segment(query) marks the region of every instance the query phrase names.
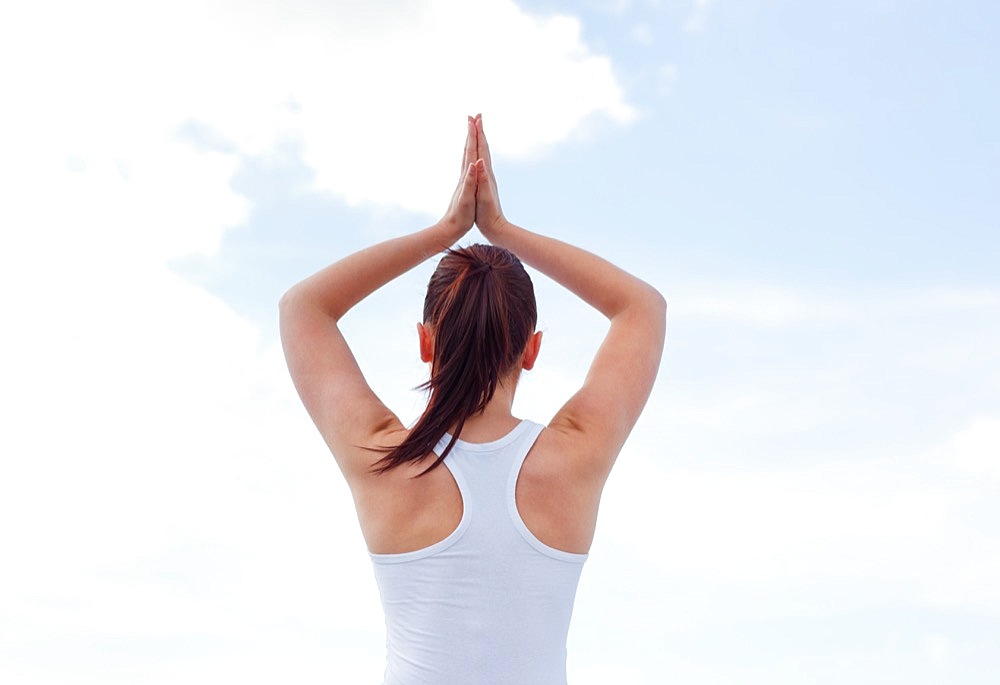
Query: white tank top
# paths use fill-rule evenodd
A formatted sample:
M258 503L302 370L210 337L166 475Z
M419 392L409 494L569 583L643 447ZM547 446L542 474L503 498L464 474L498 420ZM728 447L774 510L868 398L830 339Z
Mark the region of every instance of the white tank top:
M384 685L566 685L566 640L579 577L587 555L559 551L541 542L527 529L515 506L515 485L523 461L544 426L523 420L512 432L490 443L469 443L459 439L444 461L458 485L463 501L463 513L458 527L442 541L420 550L398 554L371 554L386 620L388 657ZM446 435L433 450L439 455L451 437Z

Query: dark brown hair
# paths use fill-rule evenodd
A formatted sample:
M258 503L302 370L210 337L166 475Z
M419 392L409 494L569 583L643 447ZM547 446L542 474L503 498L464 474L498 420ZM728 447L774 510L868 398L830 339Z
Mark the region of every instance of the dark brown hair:
M403 442L390 450L373 468L374 472L383 473L406 462L417 461L427 457L441 438L453 427L455 432L439 457L420 476L439 466L454 445L468 417L482 411L493 397L499 383L516 367L535 328L537 313L532 281L518 258L508 250L488 244L474 244L467 247L447 250L429 281L424 304L423 319L435 339L430 379L419 387L430 392L427 406Z

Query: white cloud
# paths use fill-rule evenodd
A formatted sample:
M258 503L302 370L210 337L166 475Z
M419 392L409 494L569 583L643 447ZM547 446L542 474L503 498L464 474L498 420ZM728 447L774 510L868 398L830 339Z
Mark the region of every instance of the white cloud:
M956 480L956 471L928 468L917 457L905 456L767 468L753 463L737 466L680 467L672 464L669 456L633 448L615 470L604 497L593 572L616 574L625 569L637 587L666 587L671 612L655 620L665 630L794 616L831 616L880 608L887 602L908 606L961 611L973 609L996 616L1000 609L1000 593L994 580L1000 572L1000 541L995 524L979 519L995 515L996 507L987 504L997 491L991 484ZM582 596L586 613L612 611L619 597ZM711 596L683 588L710 588Z
M927 636L924 640L924 648L932 664L938 669L946 668L951 642L947 636L939 633L934 633Z
M981 416L974 419L942 444L930 450L925 457L933 463L946 465L979 478L1000 482L1000 418Z
M302 0L291 3L171 3L170 8L131 3L33 5L4 31L6 60L32 66L17 77L26 95L14 101L29 128L44 126L62 143L60 152L85 164L93 158L109 158L132 170L163 151L159 144L183 122L195 119L245 155L264 154L282 139L300 142L305 160L316 172L316 185L355 203L378 203L433 213L441 212L457 176L466 114L483 111L498 156L525 157L565 140L588 119L598 116L625 123L633 118L607 57L593 53L582 40L580 22L571 16L528 16L509 0L468 4L457 0L349 5ZM184 174L188 166L158 156L157 173Z
M0 680L15 682L211 682L238 674L243 682L376 681L382 664L383 627L370 569L346 487L295 398L278 349L263 345L257 330L220 301L181 279L165 266L172 256L214 253L224 232L246 220L249 205L230 185L243 159L294 141L321 188L351 201L441 212L456 177L466 112L484 111L498 157L538 154L596 116L624 123L632 118L607 59L586 48L576 18L526 16L510 1L483 3L201 3L26 3L4 10L0 26L0 84L4 92L0 274L5 331L0 350L3 476L0 480L0 538L7 562L0 566ZM191 121L223 143L200 148L180 133Z
M929 331L940 325L940 316L977 313L990 318L1000 311L1000 292L991 289L932 286L918 286L903 288L888 286L851 286L839 285L834 287L790 286L773 281L727 279L716 283L678 277L671 282L667 292L673 315L700 321L712 321L772 328L817 324L835 325L858 324L865 322L924 318ZM996 327L991 320L975 322L985 335L991 333Z
M826 293L807 292L766 284L750 282L742 283L734 281L716 284L678 283L670 287L671 312L677 317L725 321L765 327L779 327L819 322L832 322L843 321L852 316L851 302L845 298Z
M640 569L634 583L672 588L710 588L711 596L680 590L669 594L670 617L657 620L671 629L777 617L866 611L890 603L943 610L1000 612L1000 594L994 579L1000 572L1000 511L996 505L1000 436L996 399L988 395L999 375L994 297L989 291L946 288L791 289L775 283L677 283L671 286L666 355L657 388L609 484L602 510L598 552L631 560L623 567ZM603 616L617 596L590 611ZM954 349L954 358L936 359L936 351ZM964 346L979 348L959 362Z

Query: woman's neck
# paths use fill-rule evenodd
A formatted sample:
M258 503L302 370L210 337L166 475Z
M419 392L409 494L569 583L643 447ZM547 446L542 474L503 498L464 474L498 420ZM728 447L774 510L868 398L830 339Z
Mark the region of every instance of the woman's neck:
M461 439L468 442L479 443L489 442L501 438L515 428L520 421L512 415L512 405L516 388L516 380L498 385L493 397L482 412L470 416L466 419L460 435Z

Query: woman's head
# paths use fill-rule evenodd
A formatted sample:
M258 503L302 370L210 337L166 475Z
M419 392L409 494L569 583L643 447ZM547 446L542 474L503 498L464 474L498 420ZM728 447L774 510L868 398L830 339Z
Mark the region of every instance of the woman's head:
M406 439L378 462L375 470L383 472L403 463L425 457L444 434L454 427L453 439L440 456L424 473L440 464L452 446L467 418L483 410L501 383L515 382L523 362L525 349L534 331L537 314L532 282L518 258L506 249L490 245L475 244L467 247L448 251L439 263L429 282L424 304L421 349L422 359L431 362L431 377L422 387L430 391L428 405Z

